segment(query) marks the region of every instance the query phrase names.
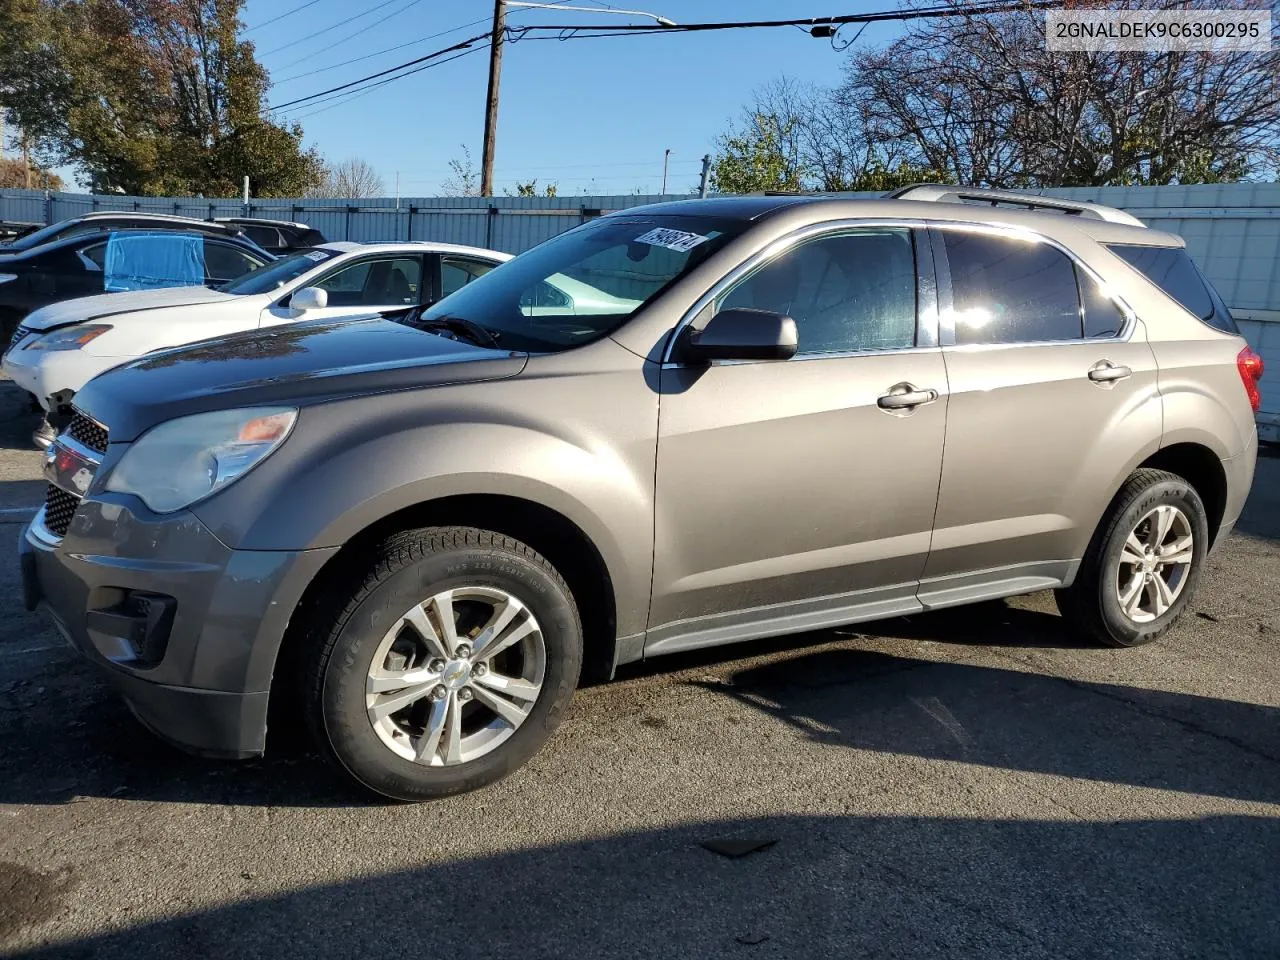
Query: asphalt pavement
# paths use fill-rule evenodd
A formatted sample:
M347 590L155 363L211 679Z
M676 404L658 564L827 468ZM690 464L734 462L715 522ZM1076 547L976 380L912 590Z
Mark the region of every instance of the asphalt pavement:
M654 661L580 693L564 725L535 760L505 781L474 794L418 806L384 804L352 792L314 757L295 751L240 765L190 758L155 741L40 617L20 610L15 552L0 553L0 955L29 958L364 957L1124 957L1280 957L1280 940L1280 458L1264 456L1240 529L1211 558L1203 586L1182 628L1157 645L1122 651L1089 648L1063 628L1049 594ZM12 389L0 390L0 528L13 538L40 495L39 456L25 444L30 422Z

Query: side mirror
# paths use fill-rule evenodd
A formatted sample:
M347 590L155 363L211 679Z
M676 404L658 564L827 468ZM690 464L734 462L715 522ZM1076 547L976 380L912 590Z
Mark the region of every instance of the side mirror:
M290 299L289 304L290 313L294 316L299 316L307 311L327 308L327 290L315 287L306 287L295 292Z
M746 308L731 308L720 311L699 331L687 331L682 343L676 353L676 360L688 363L709 362L715 360L788 360L796 354L798 347L798 332L795 322L791 317L769 311Z

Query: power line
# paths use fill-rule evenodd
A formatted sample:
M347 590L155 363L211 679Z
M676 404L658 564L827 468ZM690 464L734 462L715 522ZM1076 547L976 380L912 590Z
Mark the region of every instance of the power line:
M281 104L270 107L274 110L281 110L302 103L315 100L332 93L342 91L366 82L380 78L414 65L421 64L451 52L467 48L477 41L488 39L488 32L471 37L450 46L368 76ZM393 78L398 79L419 71L414 70Z
M286 77L273 81L272 86L337 69L358 62L376 57L408 47L417 45L488 21L488 17L484 17L450 29L433 34L334 64L327 65L302 73ZM283 69L292 64L287 64L277 69Z
M384 18L375 20L363 27L333 41L334 45L344 45L359 36L382 25L389 20L391 20L422 1L423 0L409 0L405 5L390 12ZM317 53L313 52L299 57L284 64L280 65L278 69L286 69L314 59Z
M1057 8L1063 6L1063 0L1008 0L1008 2L976 3L966 7L951 3L909 10L874 11L869 13L775 20L688 23L682 24L635 24L621 27L599 24L560 25L552 24L531 24L514 29L510 32L550 31L555 33L559 39L572 39L570 35L578 33L596 33L611 36L632 35L640 33L670 33L701 32L729 29L796 27L837 27L845 24L971 16L1031 9Z
M399 0L383 0L385 1L362 12L346 18L322 29L298 38L280 46L264 52L262 56L268 56L331 31L354 21L365 17Z
M295 122L305 118L348 103L365 95L384 85L433 67L440 66L467 55L485 50L486 46L465 49L451 57L425 64L399 75L387 78L354 91L338 93L320 100L315 100L307 104L308 107L331 101L337 101L326 107L301 114L292 118Z
M319 0L306 0L308 1L277 16L250 27L246 28L245 33L251 32L286 18L321 1Z
M998 0L998 2L974 4L966 8L946 4L909 10L893 10L837 16L775 20L692 23L673 26L636 24L623 29L601 25L529 25L507 28L508 42L525 39L584 39L589 36L633 36L638 34L700 32L715 30L808 26L813 27L837 27L844 24L898 21L963 16L974 16L1028 9L1061 7L1061 0ZM359 86L454 51L465 49L477 41L490 39L487 32L469 38L456 44L358 79L274 106L272 110L281 110ZM533 31L555 32L553 36L526 36ZM390 79L396 80L420 71L412 70ZM396 0L387 0L367 13Z

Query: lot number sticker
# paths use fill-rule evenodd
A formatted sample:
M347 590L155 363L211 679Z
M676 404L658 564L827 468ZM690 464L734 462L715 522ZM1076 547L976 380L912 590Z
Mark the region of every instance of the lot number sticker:
M681 252L687 252L707 240L706 236L665 228L656 228L636 238L635 242L657 246Z

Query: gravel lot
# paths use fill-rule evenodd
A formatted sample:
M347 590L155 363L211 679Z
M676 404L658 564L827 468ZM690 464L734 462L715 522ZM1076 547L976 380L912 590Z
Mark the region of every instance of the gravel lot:
M418 955L556 957L1173 957L1280 956L1280 605L1280 458L1264 457L1241 529L1214 556L1192 614L1178 633L1157 646L1122 652L1083 647L1063 630L1049 595L656 661L580 694L566 723L545 750L517 775L480 793L419 807L377 804L351 793L312 757L291 755L238 765L188 758L153 740L40 618L20 610L14 550L0 561L0 954L24 957L329 957ZM41 490L38 454L25 447L31 419L8 384L0 385L0 526L14 539ZM706 850L702 843L727 838L770 846L736 859Z

